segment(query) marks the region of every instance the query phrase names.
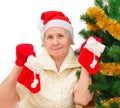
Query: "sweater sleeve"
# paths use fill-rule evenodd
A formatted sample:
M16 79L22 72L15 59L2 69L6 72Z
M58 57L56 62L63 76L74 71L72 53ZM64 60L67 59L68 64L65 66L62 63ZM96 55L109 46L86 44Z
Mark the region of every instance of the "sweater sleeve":
M19 98L19 101L22 101L29 92L27 89L28 88L26 88L22 85L18 83L17 82L16 91L16 92Z

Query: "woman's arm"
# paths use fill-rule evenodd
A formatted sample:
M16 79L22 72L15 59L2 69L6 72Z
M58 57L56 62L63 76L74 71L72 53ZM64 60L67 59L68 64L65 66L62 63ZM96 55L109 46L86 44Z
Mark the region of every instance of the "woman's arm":
M16 91L17 78L21 71L22 67L15 65L12 71L5 80L1 83L0 88L0 108L14 108L16 104L17 100L18 102L18 97Z
M13 69L12 71L6 79L1 83L0 88L0 108L14 108L14 107L16 103L19 99L17 95L16 90L17 79L21 71L23 66L24 66L24 64L26 61L29 55L34 55L34 56L36 55L34 51L34 48L32 44L22 43L23 44L18 44L16 47L16 59L15 64L16 64Z
M77 86L74 93L74 102L79 105L84 106L88 104L92 99L93 95L93 93L90 93L89 88L88 90L89 85L93 84L92 83L91 74L90 76L89 71L88 73L86 69L82 67L80 78L79 78Z

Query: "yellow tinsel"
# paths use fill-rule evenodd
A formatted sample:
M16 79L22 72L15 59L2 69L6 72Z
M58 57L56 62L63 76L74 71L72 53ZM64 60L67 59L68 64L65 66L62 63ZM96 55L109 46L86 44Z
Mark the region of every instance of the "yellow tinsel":
M92 25L89 23L87 23L87 28L90 29L90 30L96 32L94 31L99 31L100 29L96 24Z
M110 108L109 105L109 103L113 101L117 103L118 103L118 104L120 108L120 97L115 97L113 98L112 98L107 101L102 105L104 105L108 108Z
M87 15L90 16L97 18L96 19L96 24L99 28L107 30L114 38L120 40L120 24L118 23L117 22L117 21L110 18L108 18L108 17L103 10L104 9L102 9L98 7L92 7L88 8L88 10L86 12ZM90 26L88 27L92 30L93 30L93 26L88 25ZM94 27L96 27L95 24Z
M116 63L108 63L100 62L100 72L104 75L113 76L120 75L120 64Z

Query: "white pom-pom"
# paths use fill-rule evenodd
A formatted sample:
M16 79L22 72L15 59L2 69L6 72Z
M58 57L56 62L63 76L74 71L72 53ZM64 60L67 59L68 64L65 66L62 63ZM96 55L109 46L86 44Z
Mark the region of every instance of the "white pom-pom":
M36 88L36 84L34 82L31 84L31 88Z
M97 60L93 60L93 62L92 63L96 65L97 64Z
M90 67L93 69L95 66L93 63L89 65L91 66Z
M38 84L38 79L34 79L33 83L34 82L36 84Z

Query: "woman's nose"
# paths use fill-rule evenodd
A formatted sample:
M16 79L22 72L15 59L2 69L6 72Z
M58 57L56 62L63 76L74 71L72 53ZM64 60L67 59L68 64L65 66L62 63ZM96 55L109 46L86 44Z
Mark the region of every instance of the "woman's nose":
M53 44L58 44L59 42L57 38L54 38L53 40Z

